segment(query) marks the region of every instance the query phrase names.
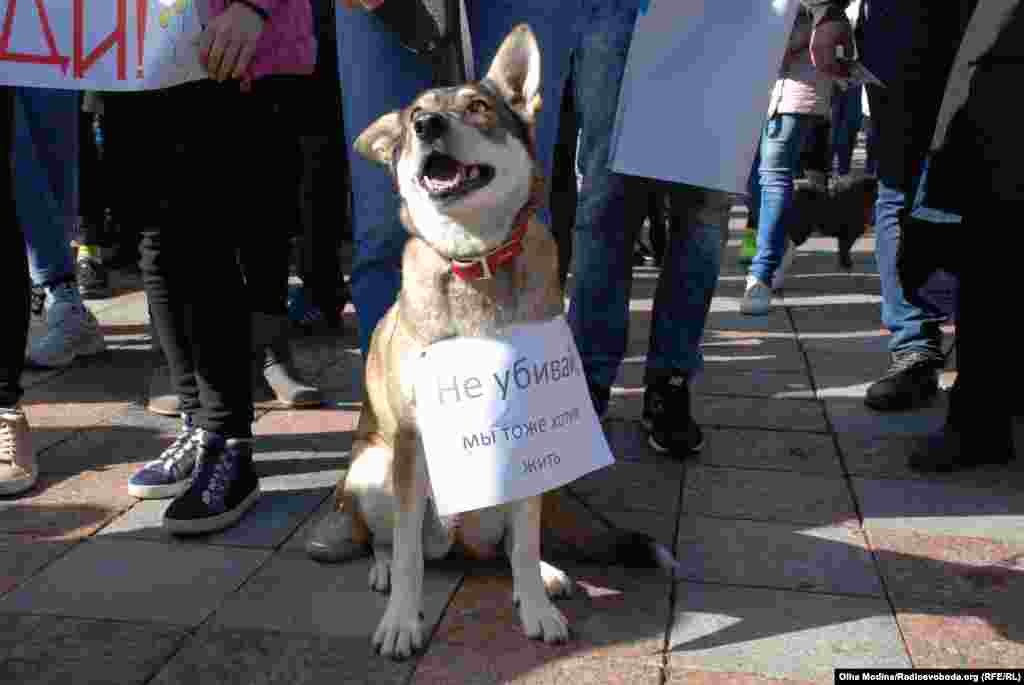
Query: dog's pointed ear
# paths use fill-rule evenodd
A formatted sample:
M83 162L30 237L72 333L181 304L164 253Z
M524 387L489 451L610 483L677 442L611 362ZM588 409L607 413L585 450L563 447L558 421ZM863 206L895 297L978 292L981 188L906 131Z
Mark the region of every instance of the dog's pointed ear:
M526 24L520 24L513 29L502 43L485 77L497 86L512 108L532 123L541 106L540 88L541 82L541 56L539 47L533 33Z
M397 110L380 117L358 136L354 144L355 150L366 159L390 167L392 163L392 157L402 134L401 113Z

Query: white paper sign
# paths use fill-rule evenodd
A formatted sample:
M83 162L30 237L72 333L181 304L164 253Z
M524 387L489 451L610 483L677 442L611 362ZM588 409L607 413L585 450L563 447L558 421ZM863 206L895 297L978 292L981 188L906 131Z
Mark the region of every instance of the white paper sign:
M613 171L737 193L747 193L747 182L772 91L795 18L798 0L654 0L638 18L622 83L610 166Z
M0 84L49 88L124 91L164 88L207 77L199 63L195 43L202 28L195 3L207 0L0 0Z
M427 349L420 360L415 387L418 423L425 450L429 474L438 511L441 516L511 502L557 488L614 461L591 402L573 337L563 317L551 321L517 326L498 339L460 338L438 342Z

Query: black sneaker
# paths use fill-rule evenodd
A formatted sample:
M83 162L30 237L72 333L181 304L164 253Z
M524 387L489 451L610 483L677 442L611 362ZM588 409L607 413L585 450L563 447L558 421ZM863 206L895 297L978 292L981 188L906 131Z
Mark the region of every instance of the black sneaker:
M104 299L111 297L111 291L106 267L97 259L90 257L84 257L77 260L76 265L76 278L81 298L85 300Z
M663 453L668 452L681 458L699 451L703 446L703 435L701 429L694 421L691 414L688 377L684 374L677 372L669 377L650 386L645 390L642 423L649 432L649 443L652 448Z
M227 439L216 433L204 432L202 448L199 453L191 486L171 503L164 515L163 522L164 529L173 534L197 534L215 532L229 527L237 523L258 498L260 493L259 483L253 467L251 441Z
M866 406L879 411L896 411L912 409L921 405L938 393L938 372L944 364L944 357L936 351L916 350L894 355L890 365L883 377L868 388L864 399Z

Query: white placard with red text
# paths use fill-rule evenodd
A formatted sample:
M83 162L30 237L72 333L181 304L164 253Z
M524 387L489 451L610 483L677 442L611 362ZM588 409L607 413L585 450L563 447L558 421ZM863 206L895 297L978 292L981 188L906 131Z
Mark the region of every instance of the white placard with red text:
M141 90L163 88L207 77L199 63L195 44L201 29L199 0L0 0L0 84L50 88L100 90Z
M516 326L497 339L459 338L434 343L418 361L415 390L417 422L423 441L434 498L440 515L469 511L534 496L553 489L610 464L614 461L590 398L571 331L562 316L550 321Z

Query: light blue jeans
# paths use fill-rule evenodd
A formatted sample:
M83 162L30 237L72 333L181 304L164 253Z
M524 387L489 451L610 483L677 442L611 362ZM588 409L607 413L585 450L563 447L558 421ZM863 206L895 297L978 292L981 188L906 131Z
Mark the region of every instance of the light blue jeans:
M78 150L80 93L73 91L19 87L14 89L15 137L13 149L14 165L14 187L18 218L24 229L32 282L37 285L55 284L75 278L70 240L78 213Z
M608 168L617 101L637 12L636 3L629 0L585 0L577 42L573 52L574 95L580 129L577 153L577 174L580 181L575 231L573 279L569 318L597 410L600 414L627 348L634 240L646 202L636 179L611 172ZM719 272L722 244L733 198L728 194L686 186L672 186L672 202L684 218L683 229L670 236L653 303L653 317L646 364L645 383L650 384L675 371L691 374L699 370L703 362L699 346Z
M777 114L766 121L761 140L759 155L760 159L757 190L760 196L758 218L757 252L749 272L763 283L770 284L775 272L781 263L786 247L786 226L793 208L794 177L800 172L800 159L804 143L818 118L809 115L793 114Z
M339 9L338 43L346 141L350 148L359 134L381 115L408 105L417 94L432 85L432 72L428 63L400 46L394 35L368 13ZM374 327L395 300L400 287L400 259L408 235L398 220L398 198L386 169L351 154L352 221L354 248L351 282L352 299L358 315L360 347L365 356ZM569 65L570 47L581 0L467 0L466 5L476 60L477 78L483 77L501 41L516 23L528 22L542 50L542 96L544 104L537 122L537 152L549 176L558 120L558 103Z

